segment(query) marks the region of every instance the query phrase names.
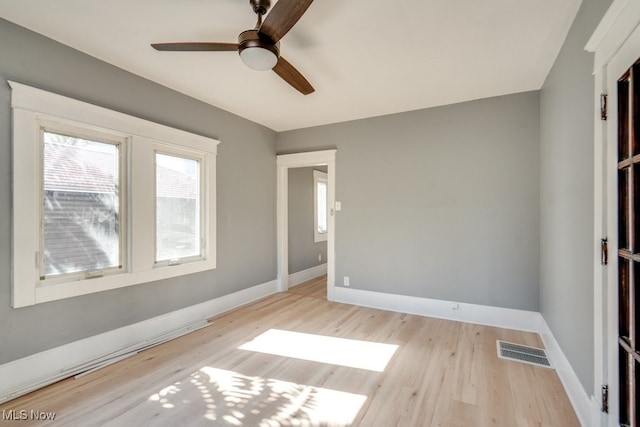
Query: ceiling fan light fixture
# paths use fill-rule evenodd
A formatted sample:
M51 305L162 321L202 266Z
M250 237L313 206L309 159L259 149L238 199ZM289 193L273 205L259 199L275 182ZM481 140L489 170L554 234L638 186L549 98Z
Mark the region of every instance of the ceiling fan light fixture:
M239 52L241 58L245 65L254 70L261 71L267 71L272 69L278 62L278 58L276 54L270 50L259 46L254 46L250 47L246 47Z
M245 65L254 70L261 71L265 71L273 69L278 62L279 54L279 42L274 43L260 38L257 29L243 31L239 36L238 41L238 52Z

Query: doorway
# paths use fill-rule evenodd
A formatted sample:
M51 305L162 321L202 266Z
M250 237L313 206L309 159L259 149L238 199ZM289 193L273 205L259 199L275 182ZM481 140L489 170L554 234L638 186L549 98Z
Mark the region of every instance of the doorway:
M326 253L327 269L327 301L333 301L335 288L335 164L336 150L325 150L321 151L278 155L277 160L277 270L278 291L282 292L288 290L289 286L289 191L288 184L289 170L294 168L317 167L326 166L327 180L326 192L328 209L326 241L327 245Z

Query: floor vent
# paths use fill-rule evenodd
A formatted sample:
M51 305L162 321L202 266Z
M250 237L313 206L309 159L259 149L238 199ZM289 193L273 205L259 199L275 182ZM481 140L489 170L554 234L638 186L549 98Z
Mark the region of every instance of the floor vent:
M506 359L548 368L552 368L551 364L544 349L543 349L516 344L503 341L497 340L497 350L499 358Z

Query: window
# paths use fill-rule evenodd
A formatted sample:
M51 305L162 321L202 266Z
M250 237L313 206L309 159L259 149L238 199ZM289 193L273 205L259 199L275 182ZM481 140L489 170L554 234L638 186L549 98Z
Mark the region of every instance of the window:
M328 223L328 209L327 186L328 180L327 173L317 170L313 170L314 194L314 242L327 241Z
M197 259L201 257L202 227L200 223L202 216L201 211L200 160L161 153L156 153L156 263L167 263L174 264L182 260Z
M218 141L154 123L9 81L12 91L13 151L12 306L19 307L209 270L216 267L215 216L215 160Z
M40 195L42 204L41 221L41 244L38 262L41 280L67 275L71 277L96 276L119 271L123 268L126 257L126 240L125 227L121 227L123 191L120 154L125 144L124 139L102 134L82 135L69 127L50 128L42 127L40 131L43 156L42 188Z

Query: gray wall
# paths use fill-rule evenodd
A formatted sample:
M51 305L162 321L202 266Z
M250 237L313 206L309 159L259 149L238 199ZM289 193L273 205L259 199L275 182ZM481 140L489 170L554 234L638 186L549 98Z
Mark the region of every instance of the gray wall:
M563 47L542 88L540 97L541 147L540 154L541 182L540 210L541 214L540 309L545 319L587 392L593 392L593 332L594 328L593 291L594 236L593 231L593 152L594 102L593 55L584 51L585 44L610 4L610 0L584 0Z
M190 98L95 59L0 19L0 155L0 339L0 363L113 329L275 279L276 275L275 164L276 133L264 127ZM13 80L164 124L221 140L217 162L217 238L217 270L18 309L10 308L10 240L11 186L10 153L11 147L10 92L6 79Z
M530 92L375 118L278 133L278 153L336 148L336 200L342 201L342 211L336 215L336 284L341 285L344 276L349 276L351 288L520 309L538 310L539 280L539 92Z
M277 133L131 74L0 19L0 249L0 363L1 363L275 279L275 152L290 152L337 148L337 199L344 204L336 219L337 280L350 275L352 288L541 311L587 391L593 388L592 208L593 198L593 97L592 56L583 51L583 46L611 1L584 0L567 40L541 92L531 92L382 117L281 133ZM218 162L218 268L214 271L18 309L10 309L10 199L10 93L7 78L185 130L220 139Z
M289 244L288 248L289 260L289 274L301 271L326 263L327 251L327 242L314 242L314 206L313 169L322 170L322 168L306 167L308 168L289 168L288 173L288 227ZM320 254L323 260L317 259ZM326 172L326 166L323 171Z

